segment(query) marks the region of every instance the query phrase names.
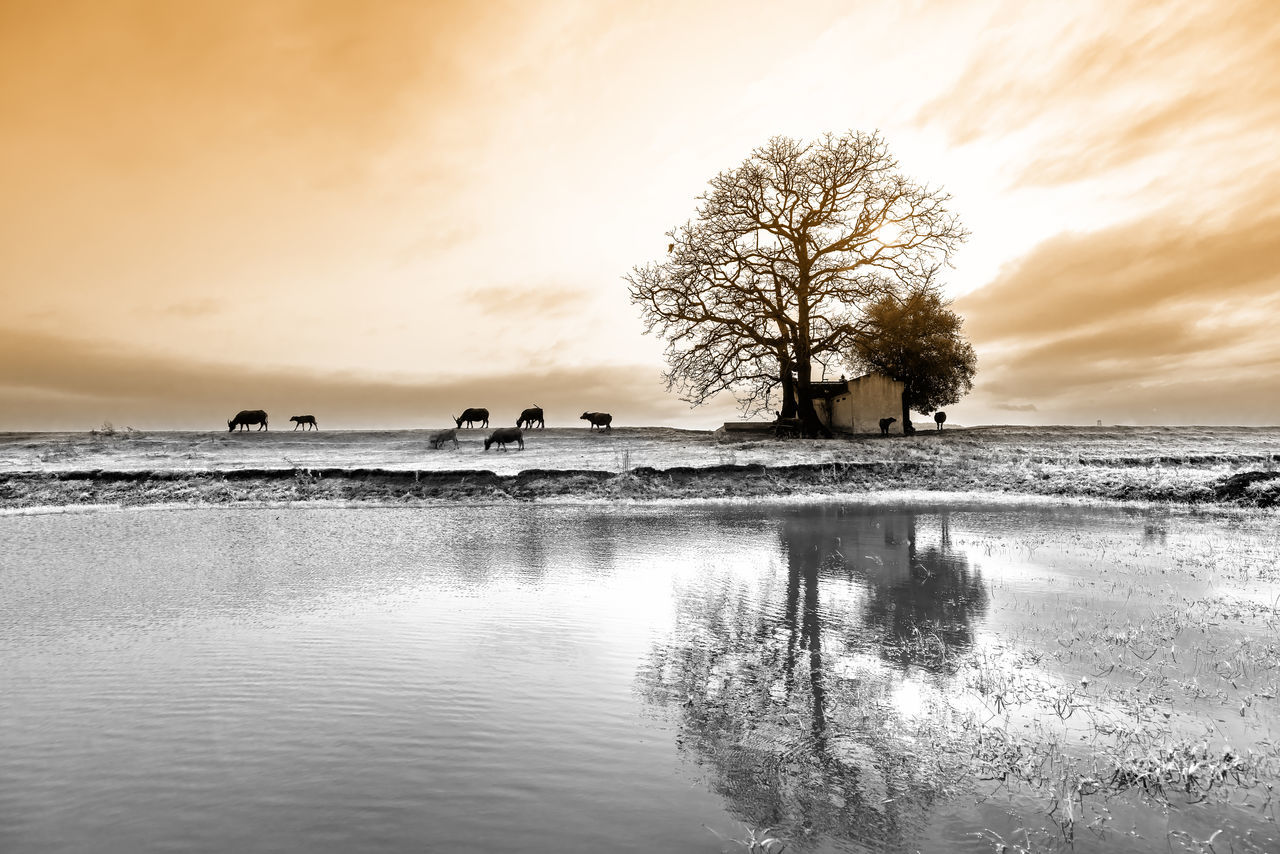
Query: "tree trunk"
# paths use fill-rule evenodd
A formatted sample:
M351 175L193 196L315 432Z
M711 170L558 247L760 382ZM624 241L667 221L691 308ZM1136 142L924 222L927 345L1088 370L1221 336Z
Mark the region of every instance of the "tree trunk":
M902 429L904 435L913 435L914 429L911 424L910 415L910 407L909 402L910 398L908 389L904 387L902 395Z
M787 588L784 613L784 620L787 630L787 648L784 663L784 681L786 696L789 701L794 689L794 675L800 636L798 616L799 612L801 577L801 569L793 540L788 538L787 543L789 551Z
M824 438L831 438L832 434L828 427L821 422L813 403L811 385L811 377L812 369L806 359L800 359L797 365L797 390L799 398L799 413L804 429L804 433L807 438L815 438L820 436Z
M821 623L819 613L819 592L818 553L805 563L804 571L805 591L802 624L802 643L808 648L810 685L813 707L812 734L816 755L825 759L827 755L827 728L826 701L821 642Z
M780 379L783 399L780 417L789 419L797 417L798 407L796 396L796 386L791 363L783 351L778 358L780 369Z
M797 321L793 340L797 375L797 388L799 399L799 415L803 424L806 438L832 438L831 430L821 422L814 407L812 397L812 366L810 314L810 272L812 261L809 257L807 245L802 241L796 241L798 276L796 292L797 306Z

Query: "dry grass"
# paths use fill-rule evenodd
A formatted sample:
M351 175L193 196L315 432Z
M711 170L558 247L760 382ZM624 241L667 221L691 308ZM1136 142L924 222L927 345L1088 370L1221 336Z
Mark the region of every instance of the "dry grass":
M429 450L426 431L225 434L120 432L108 425L87 434L0 434L0 506L83 503L134 503L141 499L169 501L384 501L486 498L522 500L571 495L590 500L838 495L897 490L1016 494L1090 499L1273 507L1280 501L1280 428L1004 428L956 429L907 437L865 437L824 441L753 439L725 442L709 433L658 428L621 428L604 437L581 429L550 429L530 434L525 452L486 455L477 444L482 431L464 431L460 450Z

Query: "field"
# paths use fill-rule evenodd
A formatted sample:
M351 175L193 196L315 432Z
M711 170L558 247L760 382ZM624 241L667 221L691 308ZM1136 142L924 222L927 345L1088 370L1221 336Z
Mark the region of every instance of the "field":
M524 500L554 497L657 499L863 494L896 491L1035 495L1088 499L1274 506L1280 498L1280 428L1200 427L984 427L920 433L912 437L861 437L814 441L780 440L762 435L732 440L709 432L656 428L621 428L601 434L577 427L529 431L524 451L483 451L484 430L459 430L460 448L430 449L427 431L221 432L142 432L125 429L70 433L0 433L0 509L87 504L226 503L248 501L342 501L405 502L465 499Z

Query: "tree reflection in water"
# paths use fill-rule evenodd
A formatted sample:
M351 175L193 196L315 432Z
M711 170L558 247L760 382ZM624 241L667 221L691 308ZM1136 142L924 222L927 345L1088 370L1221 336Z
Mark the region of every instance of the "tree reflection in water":
M775 827L798 850L836 840L854 840L875 850L900 850L917 836L930 809L964 776L970 758L949 752L950 734L961 716L940 699L907 709L900 700L904 678L947 682L957 655L973 645L973 623L985 614L988 599L978 571L952 550L946 518L897 513L811 509L785 518L780 531L780 555L785 561L785 589L779 596L778 585L702 586L683 592L673 637L656 646L638 681L647 698L676 710L679 746L707 771L710 784L748 825ZM936 542L917 546L917 527L936 530Z
M865 610L866 623L879 629L877 644L880 654L889 661L934 671L954 672L958 654L971 649L974 640L973 623L985 614L988 604L988 592L979 572L971 568L965 554L952 551L948 516L938 516L938 542L921 547L917 545L916 516L904 516L906 553L902 565L906 575L889 583L870 585Z

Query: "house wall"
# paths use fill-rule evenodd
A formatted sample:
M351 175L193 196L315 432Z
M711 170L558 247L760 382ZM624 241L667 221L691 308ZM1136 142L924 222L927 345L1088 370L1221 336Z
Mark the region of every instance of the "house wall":
M902 431L901 418L903 384L878 374L870 374L848 381L849 391L832 399L832 414L830 426L833 430L855 433L879 433L879 419L893 416L900 420L892 426L892 432L898 433Z
M834 416L834 400L830 398L816 399L813 401L815 411L821 423L832 429L840 429L838 420Z

